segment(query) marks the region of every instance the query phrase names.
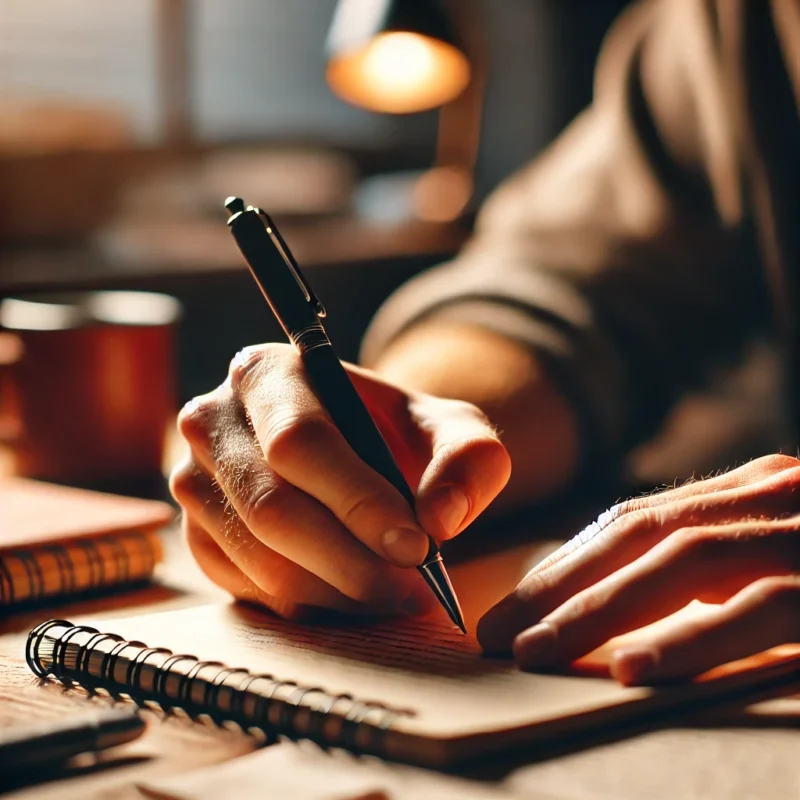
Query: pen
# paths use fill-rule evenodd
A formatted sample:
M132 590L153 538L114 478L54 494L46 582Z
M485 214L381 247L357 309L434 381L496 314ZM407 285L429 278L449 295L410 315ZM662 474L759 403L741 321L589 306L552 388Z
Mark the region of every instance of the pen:
M229 197L224 204L230 214L228 224L253 277L289 339L297 348L316 393L343 437L361 459L393 485L413 508L414 496L392 456L388 446L335 353L321 321L326 312L306 280L271 218L261 210L244 204L242 198ZM423 561L417 568L453 622L466 634L463 616L436 542L429 536L429 549Z
M137 738L144 732L146 724L135 708L110 708L88 714L82 714L64 719L49 720L25 725L7 727L0 730L0 776L18 773L52 764L62 763L70 758L83 753L96 752L126 743Z

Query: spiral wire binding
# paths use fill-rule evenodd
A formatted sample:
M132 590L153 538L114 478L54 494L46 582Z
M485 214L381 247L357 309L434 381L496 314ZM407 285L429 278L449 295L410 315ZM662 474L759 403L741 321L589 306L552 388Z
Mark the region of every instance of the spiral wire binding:
M149 648L143 642L126 640L115 634L101 632L91 626L75 625L66 620L52 619L39 625L28 634L25 652L26 663L40 680L51 676L67 686L78 684L91 691L101 688L116 696L123 692L137 702L155 701L166 711L179 708L193 715L205 714L218 722L233 721L245 729L253 727L312 739L321 744L338 744L352 750L361 749L376 753L381 751L384 736L394 721L410 712L390 708L381 703L360 701L348 694L330 694L321 688L278 679L269 674L255 674L244 668L230 668L218 661L203 661L192 655L176 654L165 648ZM169 656L156 671L151 691L142 686L142 671L149 659L156 655ZM337 717L340 723L339 731L333 737L325 736L325 724L338 704L346 704L346 713ZM103 653L98 676L90 673L90 657L104 641L115 641L114 647ZM139 652L128 662L123 682L115 679L117 661L127 648L137 648ZM206 679L201 701L193 700L195 684L200 681L200 673L209 668L217 668L216 675ZM325 702L319 707L301 705L306 696L318 694ZM219 703L222 690L231 691L230 708L226 711ZM256 681L264 681L269 685L265 693L248 693ZM166 691L167 679L178 676L177 690L174 696ZM193 661L192 667L184 675L173 668L182 661ZM304 731L297 730L297 719L302 712L309 716ZM81 634L89 635L88 641L81 645L72 641ZM275 696L293 687L294 691L286 699ZM244 704L253 697L252 710L248 713ZM77 650L74 659L69 656L71 643ZM57 637L52 636L58 627L65 628ZM277 710L277 719L270 718L273 709ZM368 722L371 715L377 716L376 722ZM232 683L234 676L242 676Z
M147 559L141 572L150 573L154 569L157 555L148 537L142 533L128 533L124 538L133 548L127 550L116 537L107 537L77 541L69 545L50 545L38 551L52 556L59 576L58 589L46 593L45 579L37 552L15 551L10 555L22 565L30 592L20 596L5 558L0 557L0 606L12 605L16 602L34 602L48 596L57 596L75 593L77 568L75 556L78 552L84 553L89 573L89 583L81 587L81 591L90 591L110 584L119 585L131 582L133 578L131 568L134 558ZM111 550L114 566L113 574L108 573L100 551L101 544Z

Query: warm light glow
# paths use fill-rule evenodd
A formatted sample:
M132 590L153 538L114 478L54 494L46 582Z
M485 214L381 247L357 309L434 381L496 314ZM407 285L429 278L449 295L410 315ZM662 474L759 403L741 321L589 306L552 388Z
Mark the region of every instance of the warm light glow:
M412 113L437 107L459 95L469 82L470 68L466 57L456 48L439 40L409 32L391 32L379 35L361 47L332 57L327 68L326 76L331 89L340 97L350 103L375 111L390 113Z

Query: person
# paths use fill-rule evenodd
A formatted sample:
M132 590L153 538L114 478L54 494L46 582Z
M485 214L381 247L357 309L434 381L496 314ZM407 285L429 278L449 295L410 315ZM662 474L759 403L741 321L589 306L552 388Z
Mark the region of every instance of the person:
M735 359L752 335L777 320L782 334L793 337L800 235L796 219L800 202L800 6L790 0L649 0L630 7L615 23L598 61L594 102L545 153L499 188L481 211L473 238L455 260L416 277L387 301L367 333L360 365L347 369L416 493L416 509L358 459L333 427L309 387L293 348L279 343L247 348L234 359L226 382L184 408L178 423L191 451L172 477L172 492L183 507L188 544L205 573L229 591L291 617L309 606L351 611L424 613L432 602L415 569L425 553L425 531L442 541L455 536L487 509L502 512L564 492L588 477L612 472L633 446L653 432L677 397L719 364ZM716 603L691 624L672 622L644 642L613 653L611 673L626 685L678 679L800 637L800 460L774 453L723 474L615 506L527 575L519 587L482 618L477 635L486 651L511 651L523 669L569 662L616 635L666 617L695 598Z

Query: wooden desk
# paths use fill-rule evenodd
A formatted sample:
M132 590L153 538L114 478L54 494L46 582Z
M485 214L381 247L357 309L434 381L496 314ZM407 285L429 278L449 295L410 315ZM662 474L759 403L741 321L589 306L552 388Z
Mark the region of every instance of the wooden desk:
M695 719L683 719L669 727L627 736L616 741L537 761L535 752L529 758L481 766L475 785L488 785L511 797L557 800L678 800L787 800L800 797L800 694L754 704L747 708L720 710ZM161 611L222 600L227 596L210 584L194 565L175 530L166 536L168 558L155 586L104 600L24 613L3 621L0 638L0 725L11 724L22 716L43 718L90 701L53 684L39 686L19 656L28 628L44 619L58 615L75 621L117 618L126 614ZM96 765L64 775L53 775L48 783L9 792L8 799L141 798L135 784L173 774L187 773L249 753L260 743L239 731L212 728L177 717L164 720L151 713L152 724L143 738L108 755ZM492 556L492 570L509 578L531 565L557 544L558 526L544 530L529 544ZM473 566L467 561L452 570L469 571ZM487 596L475 601L485 605Z

